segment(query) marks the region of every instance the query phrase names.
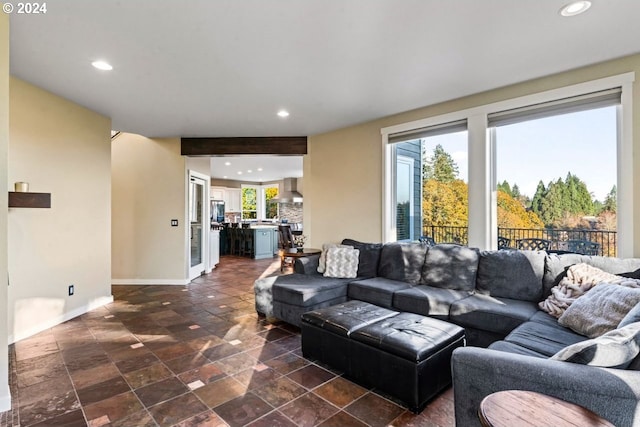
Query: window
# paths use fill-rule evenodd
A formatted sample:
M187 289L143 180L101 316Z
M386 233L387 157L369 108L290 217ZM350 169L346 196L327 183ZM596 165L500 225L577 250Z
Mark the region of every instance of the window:
M466 240L467 212L466 122L459 122L413 132L394 135L392 139L395 158L395 216L396 240L417 240L423 236L428 236L439 242L458 242L463 244Z
M616 158L617 122L616 105L601 107L598 102L593 109L585 109L593 105L587 104L581 105L583 111L571 111L543 117L538 114L522 114L516 122L496 126L493 135L496 147L497 215L498 234L502 247L516 247L519 240L533 238L547 240L548 249L576 252L591 255L616 256L616 211L617 205L616 186L617 162ZM613 97L611 103L619 103L619 98Z
M423 145L434 133L455 134L447 129L453 123L465 122L467 131L461 133L466 149L467 179L460 178L467 186L467 240L463 243L482 249L495 249L498 245L499 229L513 212L530 222L528 226L540 226L533 216L535 191L529 195L532 180L536 191L541 180L539 195L549 190L550 183L555 183L552 193L567 193L573 207L583 202L584 216L580 211L581 235L561 234L554 232L578 220L563 213L542 217L542 227L559 250L570 241L595 241L586 231L618 231L613 241L603 242L595 239L604 255L613 255L604 248L614 247L616 256L632 256L634 247L633 199L632 124L631 108L634 73L628 73L463 110L382 129L384 162L383 241L393 241L405 236L410 226L400 215L396 201L408 198L398 184L406 180L407 172L401 164L397 150L404 142L420 139ZM579 134L594 123L601 137L597 143L597 154L582 154L587 148L587 141ZM434 193L422 183L422 216L419 221L428 222L424 200ZM442 142L441 149L453 158L456 150ZM615 219L608 213L601 216L602 212L615 210ZM545 123L546 129L533 130L541 123ZM582 121L582 125L570 124L577 118ZM432 214L441 214L445 209L435 209ZM596 187L592 176L600 178ZM456 165L462 171L463 160ZM589 165L595 157L598 163ZM594 115L598 116L604 121L597 121ZM559 137L564 137L561 148ZM429 235L426 227L421 231Z
M242 220L254 219L258 219L258 187L254 186L247 186L243 185L242 188Z
M278 195L279 188L277 184L272 184L263 186L251 185L242 185L242 220L261 219L275 219L278 215L278 203L271 200Z

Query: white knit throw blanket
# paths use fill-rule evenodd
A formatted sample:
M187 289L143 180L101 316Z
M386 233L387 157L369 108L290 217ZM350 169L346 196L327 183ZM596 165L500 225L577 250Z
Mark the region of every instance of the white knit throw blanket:
M627 278L609 273L597 268L584 263L579 263L568 268L566 277L562 279L558 285L554 286L551 290L551 294L546 300L539 303L540 309L557 318L559 318L570 305L578 298L600 283L608 283L631 287L640 287L640 280Z

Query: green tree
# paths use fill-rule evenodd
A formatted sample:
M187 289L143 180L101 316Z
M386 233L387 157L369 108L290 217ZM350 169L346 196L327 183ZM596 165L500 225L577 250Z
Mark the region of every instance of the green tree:
M500 191L501 191L510 196L513 196L512 189L509 183L506 180L501 183L498 183L497 186L497 190Z
M603 210L608 211L615 213L617 212L617 187L615 184L605 198L604 204L603 206Z
M434 149L432 156L426 158L423 165L423 180L425 181L433 179L440 182L453 182L458 176L459 170L457 165L449 153L447 153L439 143Z
M547 190L543 182L539 181L534 195L531 202L531 208L533 212L540 216L542 212L542 201L544 198Z

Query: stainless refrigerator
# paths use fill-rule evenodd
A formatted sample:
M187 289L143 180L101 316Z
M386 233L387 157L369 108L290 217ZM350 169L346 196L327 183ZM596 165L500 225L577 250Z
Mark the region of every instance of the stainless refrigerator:
M211 200L211 222L221 223L225 221L225 202L222 200Z

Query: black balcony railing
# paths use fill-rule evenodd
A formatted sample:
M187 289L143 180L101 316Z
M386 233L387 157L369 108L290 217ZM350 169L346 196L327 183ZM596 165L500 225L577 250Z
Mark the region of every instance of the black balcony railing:
M535 229L513 228L498 228L498 235L503 247L517 248L517 240L526 239L541 239L549 241L549 250L573 252L614 257L616 256L617 236L617 231L609 231L586 229ZM432 237L436 243L455 243L463 245L468 244L468 228L461 226L444 226L428 225L423 227L423 235Z

